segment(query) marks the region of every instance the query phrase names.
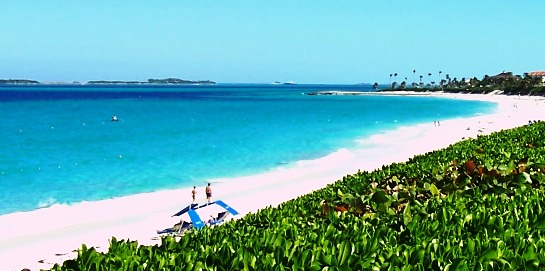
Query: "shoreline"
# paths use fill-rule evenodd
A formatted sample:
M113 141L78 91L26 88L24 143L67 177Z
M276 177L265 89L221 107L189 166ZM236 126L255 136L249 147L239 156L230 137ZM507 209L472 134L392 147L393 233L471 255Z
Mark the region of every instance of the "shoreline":
M269 206L273 206L321 188L359 170L370 171L395 162L403 162L416 155L443 148L461 140L527 124L529 120L545 120L545 98L540 96L512 96L488 94L421 93L385 92L379 95L418 95L493 102L497 104L497 109L492 114L446 120L440 119L440 125L425 123L404 127L358 140L360 146L355 149L342 149L319 159L297 162L296 167L280 168L256 175L225 179L212 179L213 199L222 199L243 215ZM84 202L72 205L58 205L29 212L14 213L0 216L0 229L3 233L0 239L0 258L4 259L0 266L0 270L12 270L50 268L55 264L76 257L76 251L84 243L89 247L94 247L99 251L107 251L110 238L136 240L143 245L152 245L161 243L155 230L170 227L179 220L170 216L190 203L191 188L187 188L134 195L93 202ZM204 203L204 184L197 188L197 203ZM371 95L362 93L349 95Z

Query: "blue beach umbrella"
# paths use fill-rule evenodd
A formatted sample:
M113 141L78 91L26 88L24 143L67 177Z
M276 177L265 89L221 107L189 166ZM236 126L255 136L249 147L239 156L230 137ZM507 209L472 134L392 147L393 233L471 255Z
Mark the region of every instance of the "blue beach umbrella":
M221 223L228 214L234 216L238 215L240 213L220 199L209 204L207 203L199 206L195 206L198 204L192 204L186 207L178 212L173 216L182 216L182 220L187 221L192 221L193 227L199 229L205 226L205 221L207 222L212 225ZM208 217L212 218L209 222ZM205 220L203 222L203 217Z

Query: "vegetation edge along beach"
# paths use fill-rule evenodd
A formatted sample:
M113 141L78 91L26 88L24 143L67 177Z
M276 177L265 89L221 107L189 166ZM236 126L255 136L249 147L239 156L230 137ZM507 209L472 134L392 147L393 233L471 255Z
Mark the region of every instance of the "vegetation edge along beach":
M188 232L180 237L167 236L161 239L161 244L150 246L139 245L137 241L111 239L109 251L105 254L83 244L76 258L54 266L51 270L99 270L116 269L155 270L159 269L178 270L268 270L285 269L294 270L353 269L395 270L516 269L540 269L545 263L542 252L545 248L542 232L545 228L543 189L545 182L545 144L543 140L545 125L541 120L528 125L463 140L446 148L415 156L404 162L390 164L377 170L357 172L311 193L283 203L276 207L268 207L217 227Z
M400 269L404 266L421 269L512 268L522 266L527 269L540 267L544 262L538 255L541 248L540 233L541 185L544 163L542 152L543 117L537 116L538 121L530 121L531 125L462 141L445 149L434 147L432 152L412 157L426 148L418 147L409 151L412 155L395 163L383 166L379 170L359 171L336 182L334 178L327 179L329 185L303 196L286 198L275 208L258 205L259 210L222 226L189 232L180 237L167 236L150 246L145 238L123 239L116 232L110 232L109 248L88 243L72 253L54 246L56 259L41 260L40 268L59 270L79 270L134 269L138 270L179 269L229 270L250 269L266 270L284 268L307 270L338 269ZM353 93L359 95L426 95L459 98L449 94L458 91L473 99L490 100L506 97L515 108L510 114L517 114L516 105L537 105L543 101L535 91L522 96L515 92L506 93L502 84L485 86L492 92L471 92L458 86L408 89L391 88L369 93ZM504 240L498 244L498 228L509 229L510 237L518 227L526 231L524 240ZM525 214L519 218L530 223L518 225L518 221L506 220L505 213L497 214L500 218L490 218L489 213L496 209ZM533 196L536 192L535 213L523 208L523 203ZM89 226L84 223L63 227L70 230ZM443 131L449 133L455 128L445 122ZM519 117L534 117L527 111L521 111ZM517 207L501 205L512 200ZM500 225L483 225L491 221L499 221ZM467 206L485 206L485 209L472 209ZM482 240L477 250L475 240ZM478 218L481 224L471 224ZM487 203L483 198L494 200ZM465 235L469 231L474 235ZM76 255L73 260L69 255Z
M334 270L396 270L521 269L539 270L545 263L544 215L545 161L544 122L537 123L462 141L446 148L413 157L406 162L392 164L371 172L358 172L312 193L286 202L275 208L267 208L217 227L188 232L178 239L170 236L163 238L159 246L139 246L137 241L111 239L108 253L103 254L85 246L79 250L77 258L54 266L52 270L320 270L327 268Z

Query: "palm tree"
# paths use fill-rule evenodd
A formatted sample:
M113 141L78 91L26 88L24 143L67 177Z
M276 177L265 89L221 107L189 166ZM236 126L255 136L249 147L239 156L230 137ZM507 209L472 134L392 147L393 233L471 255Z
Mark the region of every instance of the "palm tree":
M423 87L422 79L423 77L421 74L419 77L420 79L419 86L422 87Z
M393 74L388 75L390 76L390 85L391 83L391 79Z
M432 74L433 73L428 73L428 81L432 81L430 79L430 77ZM430 84L431 84L431 83L430 82Z
M415 75L416 71L417 70L413 69L413 85L415 81Z
M391 88L394 89L397 87L397 82L394 81L391 85Z
M454 77L454 79L452 79L452 84L454 87L458 87L460 86L460 82L458 82L458 78Z
M476 78L478 77L472 77L474 78L470 79L470 83L471 87L478 87L480 83L480 81Z
M445 79L441 79L440 82L440 86L442 91L444 88L445 83L446 85L446 80Z
M376 81L373 85L373 90L377 90L379 85L378 84Z

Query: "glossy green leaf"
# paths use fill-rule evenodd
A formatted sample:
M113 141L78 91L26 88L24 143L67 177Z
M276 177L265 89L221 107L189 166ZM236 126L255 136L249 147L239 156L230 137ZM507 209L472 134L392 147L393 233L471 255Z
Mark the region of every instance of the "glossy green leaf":
M410 205L408 202L403 212L403 221L404 225L408 225L412 220L413 219L412 214L410 209Z
M433 196L438 196L440 193L436 186L433 184L432 183L429 187L429 190Z

